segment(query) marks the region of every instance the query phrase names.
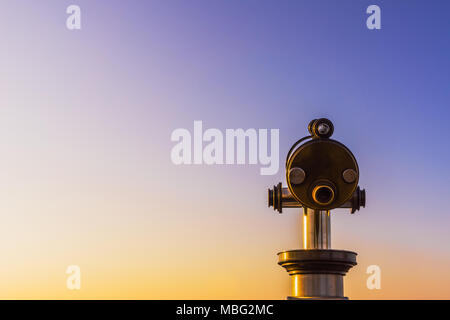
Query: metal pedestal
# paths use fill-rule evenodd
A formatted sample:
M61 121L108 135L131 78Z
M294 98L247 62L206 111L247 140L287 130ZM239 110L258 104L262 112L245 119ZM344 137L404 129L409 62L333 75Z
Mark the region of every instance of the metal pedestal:
M342 250L331 250L330 212L304 208L302 220L303 238L303 249L285 251L278 253L278 264L285 268L291 277L291 295L287 299L347 299L344 295L343 278L348 271L356 264L356 253Z
M317 249L303 250L291 250L278 253L278 264L285 268L291 277L291 295L287 299L347 299L344 295L343 282L343 278L350 268L356 265L356 253L342 250Z

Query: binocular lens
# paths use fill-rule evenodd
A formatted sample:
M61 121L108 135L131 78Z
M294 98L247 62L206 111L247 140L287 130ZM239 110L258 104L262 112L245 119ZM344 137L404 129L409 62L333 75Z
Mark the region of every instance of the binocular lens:
M318 186L314 188L312 193L314 201L319 204L322 205L327 205L331 203L334 199L334 192L332 188L328 186L324 185L320 186Z

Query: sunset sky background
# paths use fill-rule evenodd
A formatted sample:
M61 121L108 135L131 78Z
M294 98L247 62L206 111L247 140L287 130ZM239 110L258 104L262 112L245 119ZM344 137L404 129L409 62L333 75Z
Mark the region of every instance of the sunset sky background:
M0 3L0 254L0 299L284 299L289 293L289 276L278 264L276 252L300 247L300 210L286 210L281 216L266 207L266 190L284 179L283 163L287 151L297 139L307 134L306 125L313 118L328 117L335 123L335 138L346 144L358 158L361 174L360 185L367 190L367 207L353 216L343 209L332 213L332 248L358 252L358 264L345 279L345 294L353 299L450 299L450 128L450 1L284 1L252 0L136 1L102 0L41 1L5 0ZM260 176L260 165L200 166L174 166L170 158L172 130L179 128L193 129L193 120L202 120L205 128L280 128L280 170L276 176ZM82 9L82 31L69 31L66 27L66 8L75 3ZM382 8L382 30L371 31L366 28L366 8L373 3ZM376 264L382 268L381 290L366 289L366 267ZM70 265L81 266L81 291L67 290L65 269Z

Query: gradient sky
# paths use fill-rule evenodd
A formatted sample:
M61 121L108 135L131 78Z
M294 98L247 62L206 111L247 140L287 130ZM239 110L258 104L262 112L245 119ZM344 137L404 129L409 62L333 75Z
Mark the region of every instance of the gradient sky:
M0 5L0 208L0 227L0 299L147 298L151 299L186 298L284 299L289 291L289 276L277 263L276 252L301 246L299 210L287 210L280 216L266 206L266 188L285 180L282 168L275 176L259 176L259 166L174 166L170 159L172 130L179 128L193 129L193 120L202 120L205 128L280 128L280 155L281 163L293 142L307 134L306 125L311 119L324 116L335 121L335 138L345 143L357 157L361 173L360 185L367 190L367 207L353 216L341 209L332 214L332 248L357 251L359 264L346 277L346 295L354 299L450 299L450 195L449 103L450 99L450 1L298 1L238 0L222 1L4 0ZM66 30L66 9L72 3L82 7L82 31ZM366 28L366 8L373 3L382 8L382 30L371 31ZM80 265L83 285L80 291L66 290L66 269L70 265ZM375 263L382 271L381 290L367 290L365 269Z

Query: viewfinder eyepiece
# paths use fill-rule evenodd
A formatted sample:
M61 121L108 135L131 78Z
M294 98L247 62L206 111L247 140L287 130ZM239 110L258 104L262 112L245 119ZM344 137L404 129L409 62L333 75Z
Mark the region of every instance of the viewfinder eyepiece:
M319 118L321 119L316 119L311 121L308 126L308 130L313 137L318 138L330 138L334 131L334 127L331 121L325 118Z
M312 194L313 200L318 204L322 206L325 206L334 201L335 195L333 188L327 185L318 185L313 189Z

